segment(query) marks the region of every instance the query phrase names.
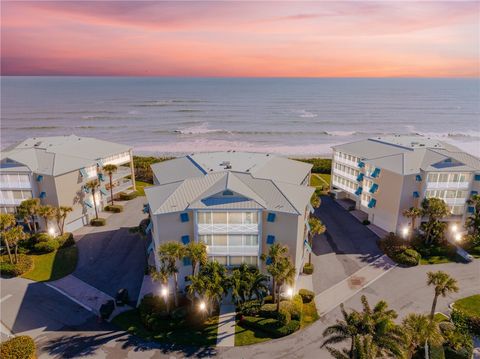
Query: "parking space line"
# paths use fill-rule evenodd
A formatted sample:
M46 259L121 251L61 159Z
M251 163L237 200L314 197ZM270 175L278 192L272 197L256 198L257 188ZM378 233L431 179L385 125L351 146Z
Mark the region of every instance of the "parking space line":
M62 290L48 283L45 283L47 286L55 290L69 299L82 307L87 310L97 315L97 314L93 309L74 298Z

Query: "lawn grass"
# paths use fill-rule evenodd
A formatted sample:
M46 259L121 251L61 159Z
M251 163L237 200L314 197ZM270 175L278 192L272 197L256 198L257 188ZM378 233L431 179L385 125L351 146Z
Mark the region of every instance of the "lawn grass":
M319 317L315 304L314 300L313 300L309 303L304 303L303 305L301 321L301 328L303 328L313 323L317 320L319 319Z
M317 187L323 187L330 186L330 174L313 174L312 172L310 180L310 186Z
M241 346L264 342L272 339L269 334L259 329L252 330L248 328L243 326L237 322L235 330L235 346Z
M78 254L77 247L75 245L60 249L51 253L30 256L33 260L34 264L33 269L24 274L22 277L36 281L50 281L60 279L73 272L76 267Z
M478 295L474 295L457 300L454 304L455 309L457 309L465 313L470 316L480 318L480 294L476 294Z
M146 182L136 180L135 182L136 186L136 191L137 189L138 196L145 196L144 188L147 187L152 186L153 184Z
M434 320L439 323L446 322L450 320L448 316L440 312L438 312L434 314Z
M449 257L443 256L430 256L432 257L424 258L423 257L420 259L420 263L421 265L438 264L454 262L457 262Z
M331 174L327 174L321 173L316 175L320 177L326 182L325 184L329 186L330 186L331 180Z
M199 346L203 347L208 346L214 346L217 340L218 322L218 316L216 315L210 318L205 321L203 327L198 327L190 325L179 327L172 326L176 322L173 320L165 319L165 328L160 331L151 331L146 329L141 322L138 311L136 309L124 312L113 318L112 323L124 330L130 333L147 340L153 340L162 343Z

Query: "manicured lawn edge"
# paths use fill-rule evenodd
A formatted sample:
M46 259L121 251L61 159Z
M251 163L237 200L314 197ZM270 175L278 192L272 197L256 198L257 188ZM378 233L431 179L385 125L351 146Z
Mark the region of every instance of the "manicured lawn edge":
M478 295L473 295L468 297L462 298L454 302L454 308L459 310L465 313L470 316L480 318L480 294L476 294Z
M145 196L144 188L146 187L153 186L153 184L151 183L140 181L136 180L135 182L136 188L139 197L140 196Z
M29 255L33 260L33 268L29 271L23 274L22 277L28 279L40 282L43 281L51 281L60 279L72 273L76 268L78 257L78 249L75 245L64 248L61 248L53 252L44 254Z

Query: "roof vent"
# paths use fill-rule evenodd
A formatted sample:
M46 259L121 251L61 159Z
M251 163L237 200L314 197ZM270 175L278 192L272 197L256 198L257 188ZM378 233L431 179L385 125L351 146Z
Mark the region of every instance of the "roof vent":
M37 147L41 145L41 141L37 142L34 144L34 147Z

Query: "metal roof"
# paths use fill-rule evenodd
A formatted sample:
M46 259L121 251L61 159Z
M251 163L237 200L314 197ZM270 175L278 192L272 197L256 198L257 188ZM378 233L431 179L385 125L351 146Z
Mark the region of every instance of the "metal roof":
M405 175L418 173L422 170L427 171L476 171L480 170L480 160L474 156L466 153L454 146L447 143L426 137L420 136L399 136L393 136L377 137L344 144L332 147L334 150L343 152L360 158L363 162L401 174Z
M36 173L55 176L70 172L81 168L90 166L95 164L97 159L106 157L131 150L130 146L115 143L88 137L80 137L73 135L68 136L38 137L28 139L6 149L2 150L1 161L8 159L28 167L31 171Z

